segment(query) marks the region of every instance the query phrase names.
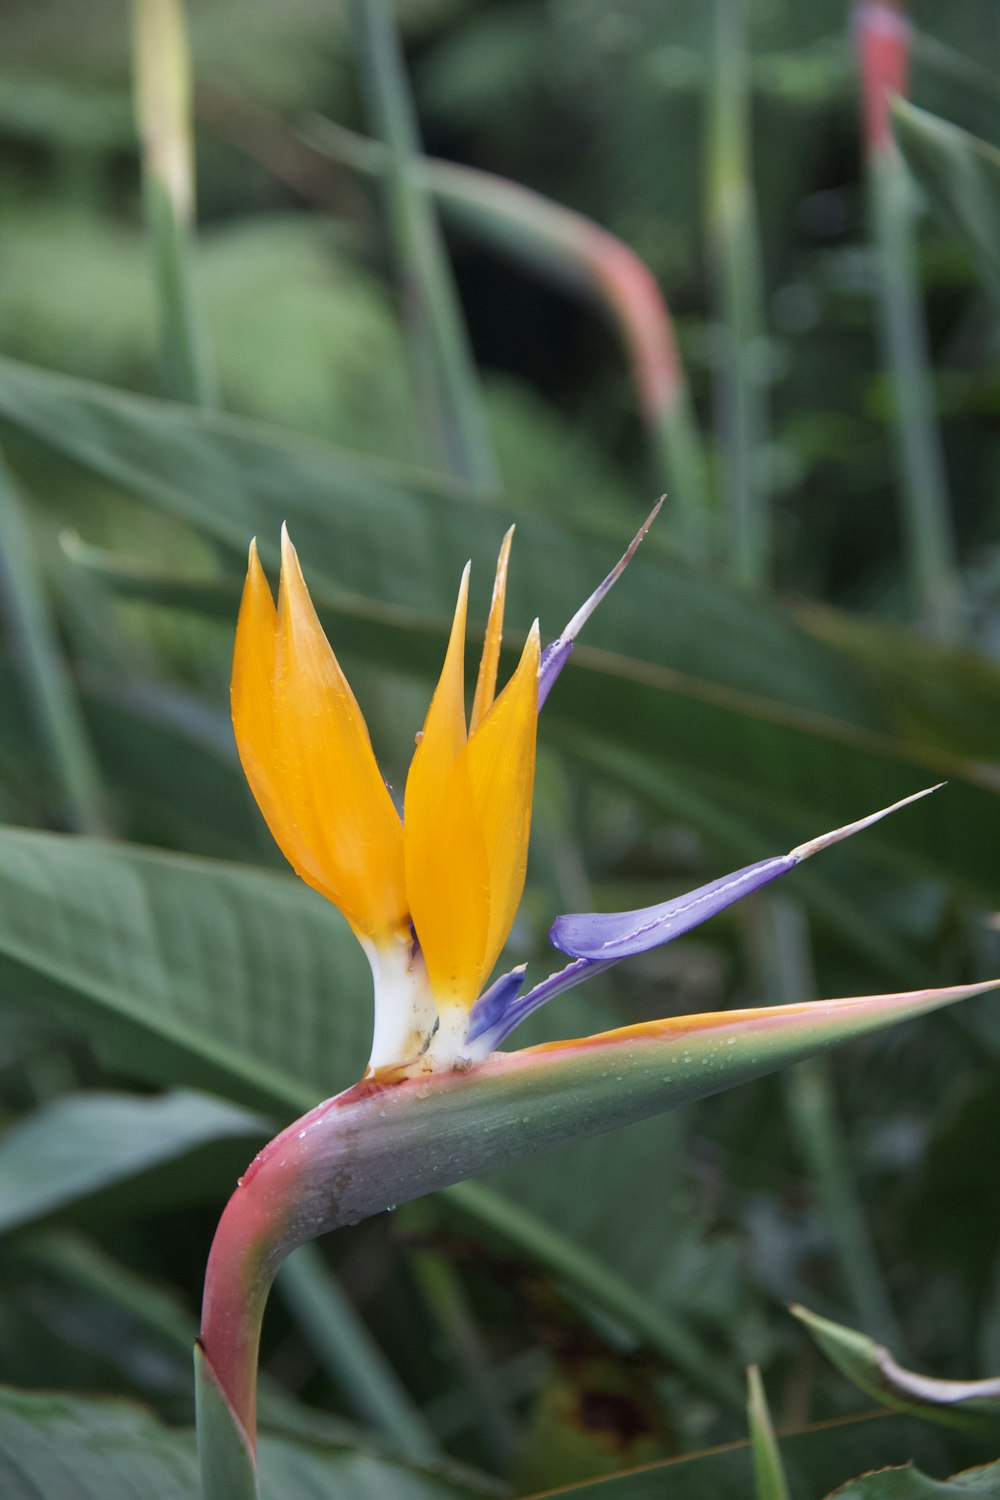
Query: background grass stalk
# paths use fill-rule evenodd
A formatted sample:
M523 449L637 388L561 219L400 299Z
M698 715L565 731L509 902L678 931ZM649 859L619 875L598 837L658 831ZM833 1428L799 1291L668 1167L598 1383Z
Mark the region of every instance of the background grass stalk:
M828 1060L813 1057L786 1071L782 1078L786 1107L794 1138L829 1233L845 1300L869 1332L882 1341L899 1347L901 1338L856 1185L848 1146L837 1114ZM801 907L787 897L771 896L761 903L759 943L764 992L777 997L813 998L817 996L807 919Z
M277 1289L324 1368L337 1385L348 1408L359 1418L390 1437L400 1454L415 1463L433 1463L443 1457L430 1430L315 1244L302 1245L283 1265L277 1281Z
M707 232L714 293L713 360L715 371L715 418L725 511L723 544L729 571L736 581L751 587L765 587L770 580L773 550L770 487L764 465L764 437L767 427L767 348L763 332L761 251L749 160L751 134L747 55L746 0L713 0L712 68L708 112L707 183Z
M447 466L482 494L498 488L498 474L479 392L479 382L449 262L432 205L420 182L416 166L420 151L419 131L408 84L399 36L388 0L351 0L350 8L371 120L387 149L384 196L390 238L400 278L407 321L411 330L420 396L428 407Z
M135 109L141 144L144 203L152 253L160 331L161 376L164 392L172 398L202 406L216 403L215 383L208 350L196 313L191 268L195 195L191 107L191 68L182 0L133 0L134 76Z
M775 1435L763 1383L758 1366L750 1365L747 1371L747 1414L752 1452L756 1500L789 1500L789 1492L779 1448Z
M925 630L939 640L955 639L961 632L961 593L945 468L923 310L915 234L913 198L907 172L889 125L890 95L907 91L910 39L910 25L900 10L879 0L866 0L858 9L856 31L863 101L863 125L871 219L878 270L878 312L887 371L896 464L903 501L903 517L911 592Z
M436 1216L433 1206L419 1200L400 1209L411 1247L407 1260L426 1307L445 1342L454 1368L454 1386L466 1394L469 1406L469 1425L476 1429L496 1471L507 1472L517 1450L517 1436L504 1399L488 1347L461 1278L449 1258L435 1247L428 1233Z
M915 238L912 193L903 163L894 145L871 154L869 161L869 188L873 230L879 270L879 315L890 391L893 444L904 506L905 537L911 589L924 629L936 639L953 640L961 633L961 590L950 511L945 468L921 300Z
M19 497L4 460L0 456L0 611L22 673L25 692L32 706L39 734L61 791L62 809L68 828L80 833L106 836L111 830L99 771L48 606Z

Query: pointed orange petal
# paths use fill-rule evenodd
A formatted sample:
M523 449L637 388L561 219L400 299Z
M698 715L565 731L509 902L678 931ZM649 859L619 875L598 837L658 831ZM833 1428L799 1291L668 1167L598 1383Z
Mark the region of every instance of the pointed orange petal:
M510 932L524 889L534 783L540 649L537 620L530 631L517 669L479 728L470 737L466 756L479 821L486 848L490 886L490 914L481 981L488 977Z
M410 910L438 1006L454 1002L470 1006L477 993L489 920L488 866L465 756L464 659L469 569L465 568L444 665L410 768L405 792L404 835L406 879Z
M237 625L231 688L232 716L237 743L247 776L253 786L255 776L263 775L273 760L273 686L275 651L276 613L270 589L259 560L255 538L250 544L248 567Z
M254 540L250 547L248 568L237 625L231 686L231 707L235 738L247 782L277 843L293 865L297 864L291 852L296 842L295 830L289 827L282 808L274 738L274 685L276 642L276 611Z
M498 559L490 610L478 675L470 722L470 734L474 733L492 705L494 700L503 626L508 564L512 541L515 527L511 526L503 539Z
M267 797L257 799L276 841L299 875L337 905L360 935L376 938L407 928L401 823L379 771L362 714L316 616L292 543L283 529L281 579L273 647L271 741Z

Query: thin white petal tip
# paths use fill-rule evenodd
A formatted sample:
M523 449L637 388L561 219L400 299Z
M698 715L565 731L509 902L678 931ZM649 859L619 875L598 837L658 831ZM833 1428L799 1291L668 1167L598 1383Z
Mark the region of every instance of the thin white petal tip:
M947 784L943 782L923 789L867 816L803 843L789 851L789 857L799 861L806 859L840 841L875 824L894 812L929 795Z
M661 496L629 544L622 556L611 571L573 617L561 633L559 640L574 640L584 625L613 586L621 576L641 544L664 503L666 496Z

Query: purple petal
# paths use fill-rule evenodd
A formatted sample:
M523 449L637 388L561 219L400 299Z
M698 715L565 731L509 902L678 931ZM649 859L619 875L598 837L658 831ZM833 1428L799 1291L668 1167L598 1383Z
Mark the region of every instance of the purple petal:
M539 672L539 710L543 706L554 683L571 655L576 637L588 619L626 568L663 504L661 497L613 569L580 608L558 637L546 647L542 655Z
M786 855L756 863L702 886L686 894L647 908L620 913L573 914L558 917L548 934L553 945L572 957L596 960L614 960L639 954L684 934L732 904L792 869L799 860L796 856Z
M526 965L522 964L506 974L499 977L474 1003L470 1011L467 1038L470 1042L476 1040L495 1027L498 1021L509 1012L525 981Z
M686 933L745 896L791 870L795 865L837 842L867 828L897 810L938 790L936 785L906 797L888 807L797 846L787 854L752 864L681 896L647 908L622 913L565 915L558 918L549 933L552 944L572 957L603 961L612 961L641 953Z
M498 980L471 1008L468 1041L481 1041L491 1050L495 1050L518 1025L549 1000L609 967L610 963L593 962L587 959L578 959L545 979L525 995L518 998L518 991L523 980L523 968ZM504 992L499 988L516 975L518 979L516 985ZM479 1009L497 991L488 1011Z

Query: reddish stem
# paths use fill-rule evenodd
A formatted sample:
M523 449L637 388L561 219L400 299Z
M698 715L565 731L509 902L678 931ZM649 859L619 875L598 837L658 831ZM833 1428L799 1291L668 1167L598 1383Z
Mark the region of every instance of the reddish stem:
M269 1291L279 1266L291 1251L317 1232L308 1214L302 1214L300 1186L312 1150L311 1128L335 1108L361 1099L378 1086L361 1083L334 1099L325 1101L271 1140L248 1166L223 1212L211 1247L205 1278L200 1343L213 1373L252 1450L256 1444L256 1384L261 1324Z
M895 0L862 0L856 15L856 39L861 72L863 125L866 148L870 153L888 150L892 143L890 104L892 95L905 96L908 91L911 27L902 5Z

